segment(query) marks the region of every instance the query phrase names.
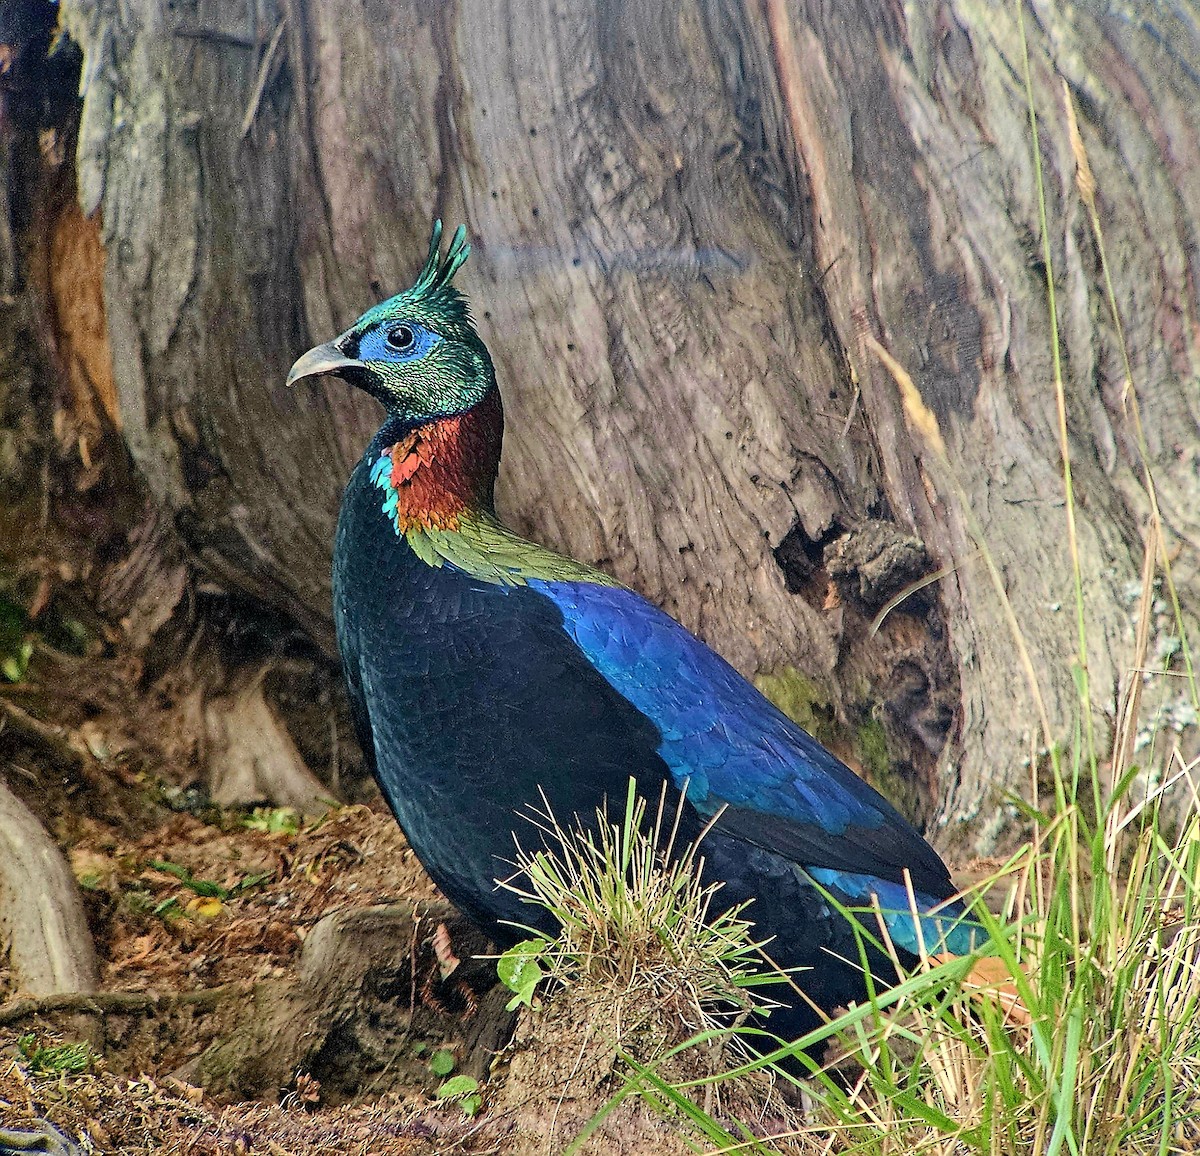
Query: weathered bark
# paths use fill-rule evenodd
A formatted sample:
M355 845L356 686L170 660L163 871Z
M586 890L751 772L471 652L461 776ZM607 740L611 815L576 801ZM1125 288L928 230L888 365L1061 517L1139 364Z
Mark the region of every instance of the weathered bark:
M0 778L0 954L6 954L19 990L38 996L67 992L94 992L98 971L94 947L76 884L63 855L36 818Z
M906 426L893 380L867 349L872 334L910 371L939 421L967 500L999 564L1060 734L1068 735L1077 703L1070 667L1077 648L1064 524L1048 320L1016 8L956 0L924 5L715 0L557 4L265 0L253 9L63 0L65 25L84 52L84 99L77 160L81 208L103 226L105 302L121 435L150 491L214 580L283 607L329 646L328 559L339 489L379 417L370 402L334 382L285 395L280 382L294 356L412 277L434 215L468 222L477 255L462 277L496 361L509 417L501 505L520 528L611 571L676 614L749 674L776 674L776 687L931 824L941 842L991 846L1012 818L997 797L1023 785L1035 719L1018 657L957 497ZM1133 642L1125 589L1139 574L1147 496L1125 402L1125 383L1086 219L1078 207L1058 80L1068 81L1095 172L1153 468L1189 624L1199 606L1196 352L1200 67L1197 20L1163 6L1142 14L1039 2L1026 10L1066 372L1092 687L1101 703L1114 698ZM922 560L950 576L891 612L873 639L864 627ZM860 557L879 571L864 583L844 561Z

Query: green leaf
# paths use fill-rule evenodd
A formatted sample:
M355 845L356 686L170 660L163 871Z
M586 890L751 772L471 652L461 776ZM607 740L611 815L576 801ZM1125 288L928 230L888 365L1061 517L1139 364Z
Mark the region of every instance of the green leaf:
M5 680L16 683L24 678L33 649L33 643L23 636L29 624L25 609L5 593L0 590L0 674Z
M195 878L189 869L178 864L160 860L150 860L147 865L151 868L178 878L183 885L191 890L197 895L225 900L230 897L230 892L226 889L213 881Z
M182 880L190 878L191 874L187 868L171 862L153 859L148 861L147 865L151 868L173 876Z
M231 897L236 894L241 894L248 890L260 886L273 878L273 872L262 872L245 876L234 885L230 892Z
M508 989L516 993L506 1006L506 1010L511 1011L522 1005L531 1006L536 988L546 974L538 962L538 958L550 944L541 937L520 942L504 953L497 962L497 973L500 980Z
M460 1075L451 1078L441 1085L436 1094L439 1100L456 1100L464 1114L469 1117L473 1117L477 1114L482 1103L482 1096L478 1093L479 1085L477 1080L469 1076Z
M270 834L285 833L291 835L297 834L302 826L301 815L293 808L287 807L273 808L259 807L241 821L248 829Z
M467 1075L459 1075L446 1080L438 1089L436 1095L438 1099L447 1099L461 1096L477 1091L479 1086L477 1080Z
M441 1077L447 1076L454 1070L456 1063L454 1055L446 1050L437 1050L430 1058L428 1067L434 1075Z

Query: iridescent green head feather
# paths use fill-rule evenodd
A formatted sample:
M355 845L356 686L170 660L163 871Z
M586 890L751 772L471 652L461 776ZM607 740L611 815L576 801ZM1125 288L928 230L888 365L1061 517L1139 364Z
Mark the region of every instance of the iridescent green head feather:
M495 385L494 369L486 348L476 332L466 300L450 283L471 252L463 225L457 229L443 259L440 254L441 220L434 224L427 260L412 287L369 309L349 329L331 341L308 352L292 366L287 383L322 373L336 374L380 400L390 413L415 426L466 412L478 404Z

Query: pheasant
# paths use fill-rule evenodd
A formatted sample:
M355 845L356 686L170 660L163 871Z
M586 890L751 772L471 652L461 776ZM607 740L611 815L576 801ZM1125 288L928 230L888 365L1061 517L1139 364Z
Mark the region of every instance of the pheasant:
M387 415L344 489L334 548L332 610L357 733L378 784L411 845L437 886L502 947L522 937L514 923L556 933L554 919L495 882L510 874L515 838L527 844L532 830L518 812L547 804L557 818L587 822L608 805L624 807L630 776L644 799L657 800L663 789L679 810L681 839L701 837L705 878L722 881L725 906L753 900L746 912L778 965L793 970L805 995L770 1015L770 1030L792 1039L816 1025L824 1012L866 995L858 942L845 910L878 903L897 951L915 957L923 944L961 955L979 930L964 914L949 872L935 851L888 802L675 620L609 575L515 534L498 519L492 495L501 457L503 415L493 362L452 279L471 252L460 226L442 258L439 220L424 267L411 288L367 310L347 331L298 358L287 384L322 373L337 376L381 401ZM895 968L873 947L868 955L873 973L895 979ZM877 921L863 916L865 929L878 936Z

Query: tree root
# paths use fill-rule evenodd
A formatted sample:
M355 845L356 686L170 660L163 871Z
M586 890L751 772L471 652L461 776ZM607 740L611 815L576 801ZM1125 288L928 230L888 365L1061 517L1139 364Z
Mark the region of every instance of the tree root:
M95 952L75 880L60 850L28 807L0 780L0 941L8 944L9 960L18 988L40 997L57 993L94 991L99 976Z
M0 696L0 730L10 730L30 744L44 749L63 765L78 772L83 772L89 757L77 744L77 740L63 727L43 722L16 704Z
M309 770L288 730L265 698L263 683L272 666L266 662L247 675L244 671L229 692L204 701L203 716L212 799L222 805L269 800L279 806L289 806L303 813L321 813L334 792Z
M48 1121L29 1121L41 1125L33 1130L13 1130L0 1128L0 1156L19 1156L23 1153L33 1153L42 1156L83 1156L85 1149Z
M214 1097L238 1099L279 1094L302 1071L320 1082L322 1102L328 1104L432 1080L426 1058L433 1048L452 1051L458 1071L483 1077L495 1053L507 1043L515 1018L504 1009L509 993L496 984L494 962L474 957L489 947L478 931L447 904L398 904L334 912L316 925L305 940L297 976L257 983L233 1030L214 1043L195 1063L175 1075L203 1087ZM446 925L462 964L444 981L430 942L441 925Z
M223 1001L246 996L253 986L247 983L231 983L212 988L181 992L129 992L125 991L63 992L36 998L17 998L0 1006L0 1027L7 1026L35 1016L64 1012L98 1015L152 1013L186 1007L201 1011L215 1010Z
M257 982L240 981L200 990L177 992L65 992L12 1000L0 1007L0 1029L44 1017L92 1017L96 1030L83 1030L115 1071L123 1068L122 1054L137 1071L170 1068L180 1060L180 1042L210 1042L200 1055L170 1073L221 1101L279 1097L303 1073L314 1081L324 1105L332 1105L398 1088L437 1084L427 1062L435 1050L452 1053L456 1071L485 1079L494 1056L508 1043L515 1018L505 1007L510 992L496 983L494 961L479 957L489 946L480 933L447 903L407 903L337 911L323 918L306 937L296 973ZM432 942L448 936L461 963L444 979Z

